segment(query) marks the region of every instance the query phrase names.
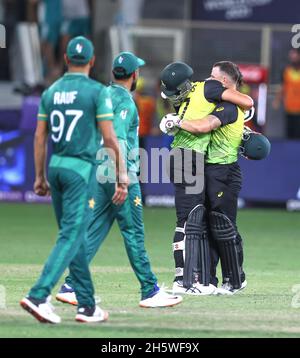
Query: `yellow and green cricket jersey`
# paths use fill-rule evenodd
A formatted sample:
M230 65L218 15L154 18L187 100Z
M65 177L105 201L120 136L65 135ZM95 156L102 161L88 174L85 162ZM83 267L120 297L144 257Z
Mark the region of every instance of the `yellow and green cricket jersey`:
M236 162L238 158L239 147L241 143L244 124L244 111L234 104L227 102L220 102L211 114L219 118L222 124L219 128L211 132L211 136L207 151L205 163L213 164L230 164Z
M216 103L221 101L222 94L226 88L222 86L221 82L214 80L206 80L208 81L194 82L193 85L193 89L181 105L178 111L179 116L183 119L188 120L192 120L203 119L213 111L216 106ZM181 129L176 134L172 143L172 148L179 148L190 149L205 154L209 143L211 134L209 133L195 135Z

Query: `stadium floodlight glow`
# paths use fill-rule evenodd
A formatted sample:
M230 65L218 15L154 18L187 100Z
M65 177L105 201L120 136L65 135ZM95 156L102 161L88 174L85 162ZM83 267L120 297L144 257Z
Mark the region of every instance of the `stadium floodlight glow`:
M261 126L265 125L266 121L266 117L267 101L267 86L265 83L261 83L259 86L258 91L258 102L257 119L257 123Z

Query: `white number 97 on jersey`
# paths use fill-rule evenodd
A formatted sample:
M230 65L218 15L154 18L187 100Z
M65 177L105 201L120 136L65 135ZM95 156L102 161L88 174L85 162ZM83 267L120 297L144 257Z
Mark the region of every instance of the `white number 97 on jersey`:
M71 122L67 121L68 128L66 134L65 138L66 142L67 142L71 141L71 138L74 130L79 120L83 115L83 111L81 110L66 110L64 115L61 111L55 110L51 112L50 117L51 129L52 133L51 138L55 143L59 142L62 138L66 124L66 117L68 116L72 117Z

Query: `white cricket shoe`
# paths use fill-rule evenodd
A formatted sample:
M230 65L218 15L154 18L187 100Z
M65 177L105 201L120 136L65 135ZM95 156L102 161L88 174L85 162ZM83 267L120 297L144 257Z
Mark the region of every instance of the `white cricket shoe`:
M187 289L183 287L183 282L180 280L176 280L173 282L172 291L173 295L180 294L185 294L187 290Z
M221 287L216 289L218 290L216 291L218 295L233 295L242 290L247 286L247 282L245 279L242 283L240 288L238 289L233 289L232 285L229 282L223 283Z
M24 298L20 301L20 305L28 312L32 315L39 321L43 323L49 323L56 324L61 322L61 318L52 311L54 311L54 307L50 304L51 296L49 296L45 302L38 302L38 300L36 300L30 297L26 297Z
M61 286L60 290L56 295L56 300L61 302L76 306L78 305L78 301L77 300L76 295L72 287L65 283Z
M167 293L163 288L159 288L159 289L156 294L149 298L144 299L139 302L139 306L144 308L148 308L167 307L174 306L182 302L182 297Z
M210 284L208 286L201 284L198 282L197 281L192 287L187 290L186 294L191 295L198 295L202 296L207 295L213 295L216 289L216 288L214 285Z
M175 294L180 294L195 295L199 296L200 295L210 295L215 294L216 288L214 285L210 284L207 286L203 285L198 282L196 283L191 287L187 289L188 288L183 287L183 285L182 281L174 281L173 286L172 293Z
M76 321L84 323L90 323L103 322L107 320L109 316L108 312L103 310L98 306L95 306L95 308L91 309L87 307L82 307L78 309L77 314L75 318Z
M71 305L78 306L78 303L77 298L75 292L72 287L65 283L65 284L62 285L59 292L58 292L56 296L56 300L62 302L62 303L66 303ZM98 296L94 296L95 302L97 304L99 304L101 302L101 298Z

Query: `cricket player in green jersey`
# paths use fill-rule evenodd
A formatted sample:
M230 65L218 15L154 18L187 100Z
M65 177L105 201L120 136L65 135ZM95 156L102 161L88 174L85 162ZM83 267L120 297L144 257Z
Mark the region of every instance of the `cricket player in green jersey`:
M114 184L107 181L108 167L107 163L100 164L97 171L99 180L105 179L106 184L98 184L94 198L95 204L93 217L88 229L88 247L87 251L88 261L92 260L108 233L116 218L121 231L130 263L141 286L141 299L139 305L143 307L160 307L173 306L181 302L182 298L167 293L157 285L157 279L151 269L150 262L144 246L144 234L143 212L140 187L137 174L139 167L137 160L139 153L138 129L139 121L137 109L130 92L135 89L139 73L139 67L145 65L145 61L128 52L122 52L113 60L113 73L114 81L109 88L113 104L114 120L114 127L121 147L127 158L127 167L130 183L128 190L128 197L122 206L117 207L109 200L114 189ZM76 296L73 290L74 284L72 273L55 298L61 301L72 304L77 304Z
M96 306L94 298L94 289L88 265L86 239L87 228L86 217L88 210L88 199L94 172L97 151L102 137L105 146L115 154L115 165L118 181L111 193L109 200L119 205L123 203L127 195L128 178L125 169L125 165L120 158L119 145L113 129L113 115L111 99L106 87L88 77L90 70L94 63L94 51L92 43L84 37L76 37L69 42L65 59L69 71L43 93L38 115L38 121L35 137L34 148L36 179L34 185L35 194L43 196L51 192L53 204L59 228L58 239L45 265L40 277L27 296L21 300L21 306L41 322L58 323L62 320L53 311L48 298L52 290L68 266L73 277L73 284L78 300L78 308L76 320L82 322L99 322L108 319L108 313ZM53 153L50 160L48 174L50 187L47 180L45 168L48 132L51 138L53 146Z

